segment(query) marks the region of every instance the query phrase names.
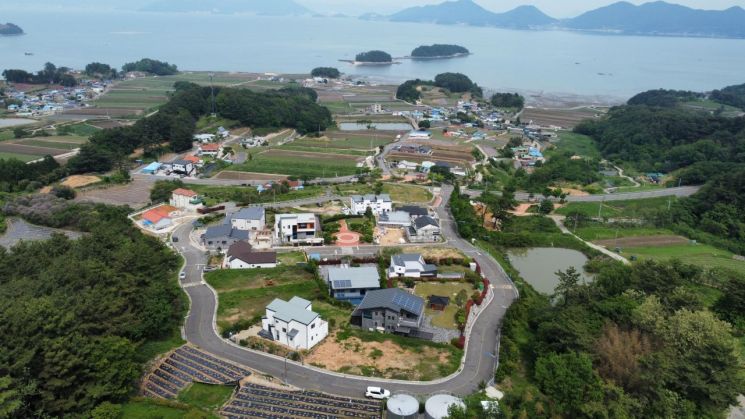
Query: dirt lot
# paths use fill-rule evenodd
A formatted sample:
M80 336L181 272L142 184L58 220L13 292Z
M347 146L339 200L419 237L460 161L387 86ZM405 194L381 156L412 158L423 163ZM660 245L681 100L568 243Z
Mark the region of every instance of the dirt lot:
M623 248L640 247L665 246L672 245L686 244L690 241L685 237L672 235L659 235L655 236L627 237L626 238L612 239L594 241L593 243L610 248L619 247Z
M113 205L128 205L135 209L143 207L150 202L149 196L154 180L135 179L126 185L119 185L106 188L96 188L80 192L77 196L75 200L105 203Z
M100 116L121 117L131 115L141 115L144 111L136 109L120 108L87 108L85 109L74 109L63 113L66 115L73 115L96 116Z
M571 129L584 119L593 118L601 112L595 111L589 108L571 109L543 109L533 108L524 110L521 116L521 121L532 121L543 126L558 126L567 129Z
M105 129L131 125L132 123L129 121L126 122L114 120L103 120L101 121L94 121L88 122L88 124L102 129Z
M80 175L74 175L70 176L60 183L63 185L73 188L77 188L82 187L96 183L101 180L98 176Z
M581 190L569 188L562 188L562 191L567 194L571 196L585 196L589 195L589 193Z
M431 374L432 370L423 372L417 368L425 359L434 363L448 363L449 353L431 348L423 348L418 351L404 349L391 341L377 342L363 342L355 336L340 342L336 340L336 334L329 336L313 350L311 354L303 360L308 364L323 365L326 369L357 374L362 372L362 367L372 367L383 374L382 378L392 378L405 376L409 379L414 380L425 378L424 374ZM376 350L383 354L376 357L372 356Z
M379 245L397 245L401 244L405 241L404 236L405 236L403 228L384 228L376 227L374 232L374 236L379 237Z
M281 181L287 179L287 176L250 172L244 172L232 171L226 170L221 172L214 176L215 179L242 180L248 181L259 180L265 181L263 180Z
M460 258L464 257L464 254L458 250L454 248L448 247L422 247L416 246L414 247L409 247L405 249L405 253L418 253L422 254L424 258L429 259L439 259L456 258Z

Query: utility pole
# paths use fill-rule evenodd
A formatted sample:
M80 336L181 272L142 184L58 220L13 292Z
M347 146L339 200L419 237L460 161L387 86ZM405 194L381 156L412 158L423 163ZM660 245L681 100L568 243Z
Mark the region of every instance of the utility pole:
M604 200L604 199L600 201L599 209L598 214L598 218L601 219L602 208Z
M210 82L211 95L212 113L212 117L216 117L216 106L215 101L214 90L213 79L214 75L215 74L211 73L209 74Z

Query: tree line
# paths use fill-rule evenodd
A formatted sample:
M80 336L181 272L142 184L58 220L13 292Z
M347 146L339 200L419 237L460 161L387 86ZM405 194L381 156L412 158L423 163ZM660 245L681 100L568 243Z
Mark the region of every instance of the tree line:
M462 46L451 44L435 44L431 45L423 45L415 48L411 53L411 57L421 58L444 57L469 54L470 52L468 49Z
M373 50L369 51L363 52L356 54L355 61L359 62L382 63L389 63L393 61L392 57L389 53L379 50Z
M455 93L471 93L473 97L480 98L483 96L483 89L475 83L466 75L459 73L452 73L450 72L438 74L433 81L430 81L418 79L406 81L397 87L396 98L402 100L409 102L415 102L421 98L420 86L433 86L443 88Z
M77 80L71 73L71 69L67 67L56 67L53 63L47 62L42 70L40 70L35 73L31 73L24 70L16 69L5 69L2 74L7 82L15 83L36 84L58 84L67 87L73 87L78 84Z
M58 224L75 223L87 232L76 241L59 234L46 241L23 242L10 250L0 249L0 320L0 416L12 418L45 417L89 417L89 412L102 402L124 401L132 392L146 361L140 353L145 343L170 336L179 323L185 307L175 277L180 259L158 240L140 233L127 218L128 209L66 201L46 195L42 198L26 196L11 204L15 210L37 214L37 223L42 214L50 221L65 219Z

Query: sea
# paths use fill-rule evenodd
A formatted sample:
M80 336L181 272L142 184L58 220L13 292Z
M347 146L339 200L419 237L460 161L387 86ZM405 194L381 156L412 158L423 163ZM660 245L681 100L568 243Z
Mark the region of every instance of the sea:
M176 63L181 70L289 73L307 73L316 66L336 66L344 73L377 81L397 82L413 78L430 79L442 72L462 72L488 90L510 90L540 94L561 94L624 99L647 89L663 88L705 91L745 82L745 40L700 38L627 36L558 31L528 31L477 27L359 20L354 18L312 17L278 17L234 15L49 10L28 12L12 11L3 13L2 19L21 25L27 35L0 38L0 69L19 68L35 72L48 62L79 69L94 61L120 66L126 62L148 57ZM473 53L467 57L428 61L403 60L390 66L356 66L338 60L353 58L357 52L380 48L396 57L407 56L417 45L452 42L466 47Z

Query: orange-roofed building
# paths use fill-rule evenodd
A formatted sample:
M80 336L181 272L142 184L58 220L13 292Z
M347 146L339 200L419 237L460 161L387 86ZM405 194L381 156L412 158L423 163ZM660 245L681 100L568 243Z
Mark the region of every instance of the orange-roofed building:
M202 160L198 157L194 155L188 155L184 157L183 156L183 160L188 161L194 164L195 165L202 163Z
M198 150L198 155L203 156L205 155L210 156L217 156L221 148L222 147L218 144L211 143L207 144L203 144L199 145Z
M183 188L178 188L173 191L170 200L170 204L175 207L182 210L195 211L203 206L203 202L195 191Z
M153 208L143 213L141 217L143 226L156 231L164 229L172 225L172 214L178 211L178 208L168 205L163 205Z

